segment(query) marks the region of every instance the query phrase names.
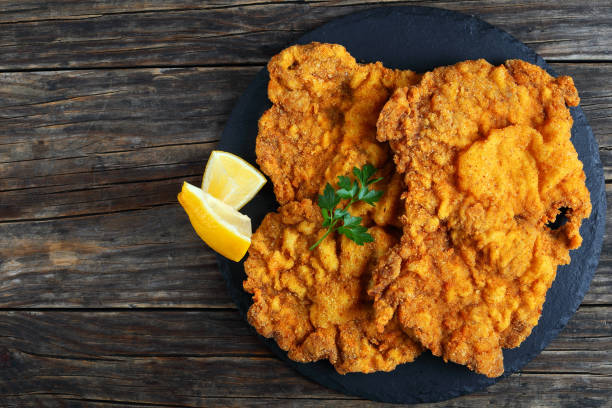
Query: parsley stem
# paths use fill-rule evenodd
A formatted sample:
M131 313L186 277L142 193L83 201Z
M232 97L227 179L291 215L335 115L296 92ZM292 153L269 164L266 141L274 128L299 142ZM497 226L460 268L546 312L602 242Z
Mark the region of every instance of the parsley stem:
M308 249L311 250L312 250L318 246L334 229L335 224L340 220L338 219L337 219L333 221L333 222L328 228L328 229L324 235L314 244Z
M367 163L360 169L353 167L353 173L356 179L351 182L348 176L338 176L338 182L339 190L335 190L330 183L326 184L323 194L318 196L318 204L321 209L321 213L323 217L323 226L327 226L327 230L321 238L313 245L308 249L312 250L318 246L330 233L337 231L355 242L359 245L363 245L366 242L372 242L374 238L367 232L367 228L360 224L363 218L352 216L347 209L357 202L362 201L371 205L378 201L384 192L368 189L368 186L382 180L382 177L378 178L373 178L376 170L371 164ZM344 198L347 200L345 206L340 208L336 208ZM342 222L341 226L337 225Z
M344 208L343 210L346 210L356 201L354 197L349 201L349 202Z
M332 222L325 234L314 244L308 250L312 250L318 246L329 234L337 229L338 228L334 228L336 224L341 219L337 218L333 219L335 217L332 212ZM353 197L349 202L344 208L343 210L347 210L356 200Z

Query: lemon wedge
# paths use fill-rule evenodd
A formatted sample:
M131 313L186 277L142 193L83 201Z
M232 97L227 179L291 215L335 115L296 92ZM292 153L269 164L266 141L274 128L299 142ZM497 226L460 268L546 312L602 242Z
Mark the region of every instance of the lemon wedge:
M250 245L252 232L250 218L233 208L200 189L184 181L182 189L178 196L178 200L186 212L193 227L199 237L203 240L214 250L227 258L237 262L245 255Z
M237 210L241 208L254 197L257 192L261 189L266 182L266 178L256 169L245 160L231 153L220 151L213 151L210 156L205 169L202 186L202 190Z

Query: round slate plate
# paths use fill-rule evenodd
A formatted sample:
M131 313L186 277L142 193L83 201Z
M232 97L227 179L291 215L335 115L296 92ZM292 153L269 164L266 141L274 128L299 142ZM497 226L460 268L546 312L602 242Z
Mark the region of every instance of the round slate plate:
M583 163L593 206L592 216L583 222L581 231L584 241L581 247L571 253L572 264L558 268L557 278L548 293L539 324L519 348L504 351L505 376L495 379L490 379L453 363L446 363L426 352L413 363L401 365L393 372L339 375L327 361L305 364L292 362L273 340L261 338L274 353L305 376L325 386L344 393L385 402L407 403L440 401L479 390L518 370L541 351L561 330L578 307L588 288L597 265L601 249L604 229L606 205L603 173L596 142L580 107L571 109L574 120L572 140ZM315 41L342 44L360 62L382 61L386 67L408 69L420 72L469 59L485 58L494 65L503 63L506 59L518 58L540 66L555 75L542 58L529 48L506 33L472 16L440 9L420 7L386 7L368 10L334 20L300 38L297 43L303 44ZM254 150L258 119L270 105L267 96L268 73L263 69L238 101L224 130L218 149L232 152L255 164ZM242 263L234 263L218 255L220 267L232 296L244 317L251 303L251 295L243 291L242 282L246 278ZM269 182L261 193L242 210L253 219L253 228L257 228L266 212L275 210L277 205Z

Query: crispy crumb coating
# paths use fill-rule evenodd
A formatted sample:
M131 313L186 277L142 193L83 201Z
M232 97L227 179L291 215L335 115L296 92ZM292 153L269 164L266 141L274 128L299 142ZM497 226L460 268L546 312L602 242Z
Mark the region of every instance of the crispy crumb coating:
M397 230L393 233L389 227L371 226L368 231L376 238L374 242L360 246L342 235L334 234L328 236L313 252L308 249L326 230L321 227L322 219L318 206L307 199L300 202L293 201L281 207L278 212L268 214L253 236L245 269L248 278L244 283L244 289L253 294L254 303L248 313L248 321L265 337L273 337L281 348L288 351L289 358L304 363L328 358L339 373L358 372L391 371L397 364L413 361L420 353L421 347L392 320L381 333L376 328L372 300L366 294L372 268L397 241Z
M419 76L412 72L387 69L379 62L371 64L358 64L345 48L336 44L311 43L289 47L272 58L267 66L270 76L268 94L273 106L263 114L259 121L259 131L256 141L257 162L264 173L270 176L278 202L283 204L293 200L315 199L328 181L335 186L337 176L351 174L353 166L360 167L368 162L380 169L385 168L387 173L393 173L393 166L389 156L387 145L376 142L376 124L381 108L396 88L411 85L418 81Z
M579 247L582 241L579 231L582 220L591 213L591 205L582 165L570 140L572 120L567 106L576 106L580 100L570 77L553 78L540 68L519 60L510 60L499 67L477 59L439 68L424 75L419 85L396 91L381 113L378 123L378 141L390 141L398 171L405 177L403 232L401 240L375 268L370 294L375 297L376 320L380 330L397 318L405 329L412 330L420 342L434 354L491 377L503 374L502 348L517 347L529 334L538 321L547 291L555 277L557 266L570 262L569 250ZM554 231L546 225L554 220L562 208L569 221Z
M339 373L389 371L401 363L412 361L421 351L420 345L393 321L382 332L378 331L374 320L373 299L366 295L372 268L397 241L400 213L402 209L399 197L403 190L402 177L395 173L387 144L376 141L376 122L383 105L396 88L416 83L419 77L410 71L396 71L384 68L380 63L361 65L340 45L313 43L289 47L271 59L268 65L270 76L268 93L273 105L260 119L256 147L257 161L261 168L271 179L277 199L282 205L277 213L269 213L253 236L245 268L248 278L244 283L244 289L255 295L248 315L249 321L263 336L272 337L295 361L306 362L328 359ZM375 207L365 203L356 203L349 209L352 215L361 217L376 241L360 246L338 233L330 235L313 252L308 249L325 232L319 207L313 202L328 182L336 188L338 175L352 175L352 167L360 167L369 162L378 169L376 176L385 178L371 187L386 192Z

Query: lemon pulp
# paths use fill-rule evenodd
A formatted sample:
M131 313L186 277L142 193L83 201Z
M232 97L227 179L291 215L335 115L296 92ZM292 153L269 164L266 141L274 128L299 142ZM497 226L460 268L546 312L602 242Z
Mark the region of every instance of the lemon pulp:
M224 256L234 261L239 261L246 253L250 245L252 232L250 218L206 192L184 181L182 189L178 196L178 200L186 212L193 227L200 238L214 250Z
M265 177L255 168L243 159L231 153L220 151L213 151L207 163L202 184L202 190L237 210L243 207L246 203L250 201L266 182Z

